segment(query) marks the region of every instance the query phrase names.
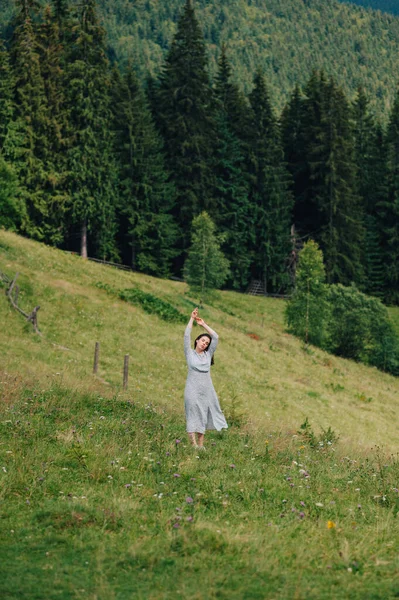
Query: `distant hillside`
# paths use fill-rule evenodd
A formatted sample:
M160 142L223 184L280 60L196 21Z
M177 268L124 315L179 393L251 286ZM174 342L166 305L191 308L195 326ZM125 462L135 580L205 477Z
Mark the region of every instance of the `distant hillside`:
M397 15L399 14L399 5L398 0L344 0L346 1L363 7L370 8Z
M236 77L246 91L250 88L254 72L259 67L265 70L273 96L280 107L297 80L302 85L308 78L313 67L322 68L337 79L351 95L360 84L365 87L378 111L385 113L390 107L399 69L399 20L391 15L374 12L333 0L255 0L215 0L211 3L207 0L195 0L195 7L208 44L212 72L214 72L221 44L227 42ZM175 30L177 18L183 5L183 0L138 0L134 2L99 0L99 5L109 37L110 56L123 64L129 57L133 58L141 75L158 72ZM1 22L5 23L9 20L14 3L10 0L3 0ZM374 0L374 4L384 5L393 4L393 0ZM373 0L361 0L365 3Z

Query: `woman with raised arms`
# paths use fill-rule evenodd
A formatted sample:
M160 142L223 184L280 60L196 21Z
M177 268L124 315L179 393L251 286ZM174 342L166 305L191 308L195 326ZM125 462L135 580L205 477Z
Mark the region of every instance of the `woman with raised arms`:
M222 411L211 379L210 368L213 363L213 356L218 343L218 335L198 315L198 307L192 313L184 335L184 349L188 368L188 372L184 394L187 431L191 443L195 448L203 449L205 431L211 429L219 431L224 428L228 428L224 415ZM208 332L200 334L195 340L193 350L191 346L191 332L194 320Z

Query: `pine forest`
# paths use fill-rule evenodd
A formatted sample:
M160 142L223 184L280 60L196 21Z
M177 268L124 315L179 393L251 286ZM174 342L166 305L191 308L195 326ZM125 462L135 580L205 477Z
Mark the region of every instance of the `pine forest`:
M373 22L368 12L336 3L350 19L382 29L375 37L391 37L382 60L389 66L367 79L376 85L354 88L354 71L366 72L358 63L345 73L350 85L324 66L324 59L311 65L304 55L291 56L308 75L291 80L287 69L278 81L283 84L277 93L276 80L254 55L237 65L237 39L225 44L219 37L221 27L209 32L210 19L199 19L197 11L217 9L207 2L163 3L156 22L136 21L136 25L159 33L156 47L138 31L130 53L124 51L120 12L144 12L153 2L107 5L115 19L106 32L101 19L106 3L55 1L44 7L35 0L18 0L3 13L9 17L0 48L0 225L47 244L95 258L119 262L150 275L182 277L192 238L192 221L204 213L229 267L224 286L244 292L252 280L261 281L267 294L285 294L293 288L298 251L306 240L315 240L323 252L327 283L352 284L390 304L399 304L399 95L394 95L391 66L398 59L399 21L380 12ZM271 57L276 74L291 61L285 49ZM228 2L218 21L238 13L239 2ZM256 11L261 3L247 1L247 14ZM330 26L327 3L313 2L324 6L326 31ZM371 60L365 45L362 54L371 74ZM214 38L211 52L205 41ZM177 24L170 28L172 14Z

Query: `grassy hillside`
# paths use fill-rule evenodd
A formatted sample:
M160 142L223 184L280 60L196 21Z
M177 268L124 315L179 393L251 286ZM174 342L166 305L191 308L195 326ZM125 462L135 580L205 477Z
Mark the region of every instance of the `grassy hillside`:
M169 303L187 317L195 301L187 295L185 284L113 270L0 230L0 270L11 276L20 272L20 306L28 311L40 303L39 325L43 335L39 337L9 305L4 294L0 296L0 597L9 600L158 600L163 599L302 600L384 600L398 596L399 566L398 551L399 473L397 431L398 380L381 372L313 350L305 353L298 341L283 332L283 302L225 292L201 313L221 334L212 374L231 428L227 432L206 434L207 451L199 454L186 444L182 399L186 371L182 349L183 322L168 322L118 298L117 291L136 287ZM121 390L123 354L131 354L130 389ZM101 342L100 375L91 375L94 341ZM312 429L300 428L307 416Z
M258 0L254 3L247 0L214 0L196 0L195 6L208 46L212 74L215 70L221 44L227 43L236 78L245 90L249 90L256 68L264 68L275 102L280 108L296 82L306 83L313 68L323 69L338 80L352 97L359 85L364 86L377 110L385 114L391 105L399 69L399 20L391 15L365 10L352 4L346 4L333 0ZM123 63L132 58L142 76L157 74L176 28L176 21L183 5L183 0L125 2L121 0L99 0L99 7L108 33L111 57ZM13 0L4 0L1 7L4 25L12 14Z
M0 270L11 276L19 271L20 305L28 311L39 303L39 324L43 337L34 334L21 316L12 309L4 296L0 295L0 362L10 373L17 373L25 379L61 380L67 385L77 385L105 393L112 392L121 385L124 354L130 354L130 398L166 406L182 418L182 399L186 369L182 354L183 323L168 323L118 298L116 291L137 287L168 302L188 318L196 300L187 295L186 284L156 279L140 274L121 271L82 260L79 256L70 255L0 230ZM331 426L342 438L367 447L378 444L394 449L399 448L396 419L399 385L398 379L365 366L329 355L317 349L305 352L298 340L284 332L283 301L252 297L231 292L222 292L219 299L203 309L202 314L220 333L221 340L213 376L223 404L229 412L233 400L239 403L255 428L296 430L307 415L317 431ZM99 377L91 375L95 341L101 344Z

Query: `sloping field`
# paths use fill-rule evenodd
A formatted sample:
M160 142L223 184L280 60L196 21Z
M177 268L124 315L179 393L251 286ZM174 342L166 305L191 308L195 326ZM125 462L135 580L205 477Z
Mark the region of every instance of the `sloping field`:
M385 600L399 597L399 466L396 451L398 381L386 374L315 351L305 352L298 341L284 333L282 302L225 292L201 313L221 335L212 375L231 427L227 432L206 435L207 451L198 453L186 443L182 401L185 373L182 348L183 322L168 323L118 298L117 291L137 287L169 303L188 317L194 303L182 283L159 280L102 266L0 231L0 271L12 277L19 272L19 304L27 312L40 303L39 325L43 334L40 338L0 294L0 598L6 600L292 600ZM123 356L130 353L130 382L127 392L121 389ZM101 342L99 375L92 375L94 342ZM308 416L310 427L300 427Z
M90 262L0 230L0 270L12 277L18 272L21 289L19 304L28 312L40 304L39 326L43 334L41 339L9 304L5 296L0 295L0 363L3 369L28 381L61 381L66 385L112 395L121 388L124 354L130 354L129 399L165 406L183 421L183 394L186 370L182 348L184 323L168 323L118 298L114 291L137 287L168 302L188 318L196 300L189 297L185 283L156 279L140 274L121 271ZM213 374L214 383L226 412L230 413L233 404L246 414L253 429L295 431L307 416L317 432L331 426L343 440L367 448L377 444L388 450L398 450L397 417L399 398L399 380L374 369L329 355L317 349L305 352L300 341L284 332L283 301L252 297L230 292L221 292L220 297L201 311L204 318L221 335ZM91 375L95 341L100 342L100 364L98 377Z

